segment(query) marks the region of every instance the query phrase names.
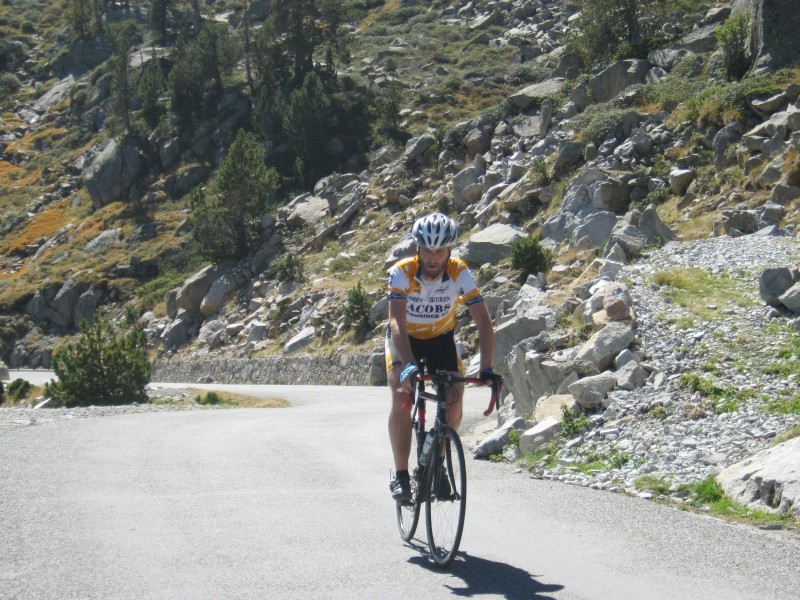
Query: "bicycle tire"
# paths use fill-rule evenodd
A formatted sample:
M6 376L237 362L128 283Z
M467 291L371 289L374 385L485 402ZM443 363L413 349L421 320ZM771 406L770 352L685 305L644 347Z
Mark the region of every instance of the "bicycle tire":
M445 445L444 464L447 468L446 473L451 490L451 495L440 498L437 492L442 471L440 467L431 469L432 475L427 477L431 485L431 492L426 495L426 527L429 548L434 562L442 568L449 566L457 554L463 532L466 508L467 488L465 461L462 444L456 431L449 427L444 427L437 442ZM439 457L438 448L432 457Z
M407 503L396 503L396 513L398 528L400 532L401 539L407 542L412 539L416 531L420 514L420 509L421 505L419 492L422 468L418 466L419 452L422 446L418 442L418 438L419 434L415 427L412 433L411 450L409 460L409 468L412 497L411 501ZM417 478L417 473L421 474ZM424 440L424 431L422 434Z

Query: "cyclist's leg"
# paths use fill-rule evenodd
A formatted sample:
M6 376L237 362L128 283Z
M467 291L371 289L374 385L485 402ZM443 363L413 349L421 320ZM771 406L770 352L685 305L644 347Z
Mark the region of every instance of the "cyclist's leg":
M387 381L391 396L391 407L388 422L388 429L395 467L395 471L407 471L411 442L411 418L410 409L412 404L410 395L401 387L400 376L403 367L402 362L396 358L397 353L390 337L388 335L385 342L386 365L387 373Z
M429 355L430 370L443 369L451 373L463 375L464 369L453 332L451 331L439 338L437 342L437 350ZM464 384L456 384L447 389L447 422L453 429L458 430L462 419L462 403Z
M447 422L454 430L458 431L462 420L463 413L462 409L463 403L464 384L460 383L449 387L447 391Z
M388 424L389 435L396 471L407 471L411 442L411 436L412 432L410 411L411 401L409 394L403 390L400 384L400 378L401 368L393 368L387 375L392 401Z

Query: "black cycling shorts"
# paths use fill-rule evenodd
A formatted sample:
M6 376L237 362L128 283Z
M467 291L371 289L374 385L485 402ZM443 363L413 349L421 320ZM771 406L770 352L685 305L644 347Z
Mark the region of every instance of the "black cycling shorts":
M453 329L446 333L431 339L419 339L409 336L411 349L417 363L425 362L425 371L431 373L440 370L463 373L462 363L458 352ZM398 359L390 336L386 337L386 358L387 372L396 367L402 367L403 363Z

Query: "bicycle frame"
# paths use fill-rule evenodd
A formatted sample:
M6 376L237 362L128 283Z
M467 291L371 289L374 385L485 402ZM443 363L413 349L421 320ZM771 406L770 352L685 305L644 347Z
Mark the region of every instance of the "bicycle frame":
M440 469L433 467L438 465L438 461L432 460L434 451L440 451L441 432L447 424L447 387L458 383L486 385L483 381L477 378L466 377L440 370L432 374L417 375L412 382L415 400L412 415L412 426L417 437L418 462L422 454L422 450L425 438L429 434L434 436L424 470L414 474L420 484L425 478L425 471L431 468L435 468L433 475L430 479L433 490L438 490ZM500 403L500 391L503 381L499 378L491 385L492 391L489 406L483 414L488 417ZM436 415L434 423L429 432L426 432L426 401L436 401ZM429 382L437 388L435 394L425 391L425 382ZM423 498L429 491L420 489L421 492L414 502L421 502Z

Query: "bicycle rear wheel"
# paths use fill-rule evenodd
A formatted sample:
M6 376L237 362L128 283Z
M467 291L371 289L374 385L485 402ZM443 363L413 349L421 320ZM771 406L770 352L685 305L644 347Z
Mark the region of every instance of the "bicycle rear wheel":
M444 460L442 464L446 469L434 469L430 492L426 498L426 524L428 543L434 562L441 567L447 567L457 554L463 531L466 506L466 472L463 448L457 433L451 427L445 427L438 442L445 447ZM433 456L440 456L438 450Z
M419 450L422 446L418 441L418 433L415 428L412 432L411 450L409 460L409 468L412 497L411 501L406 503L396 503L396 510L397 522L401 537L405 541L410 541L413 537L417 528L420 511L420 499L419 490L422 471L422 467L418 466ZM421 438L424 440L424 431Z

